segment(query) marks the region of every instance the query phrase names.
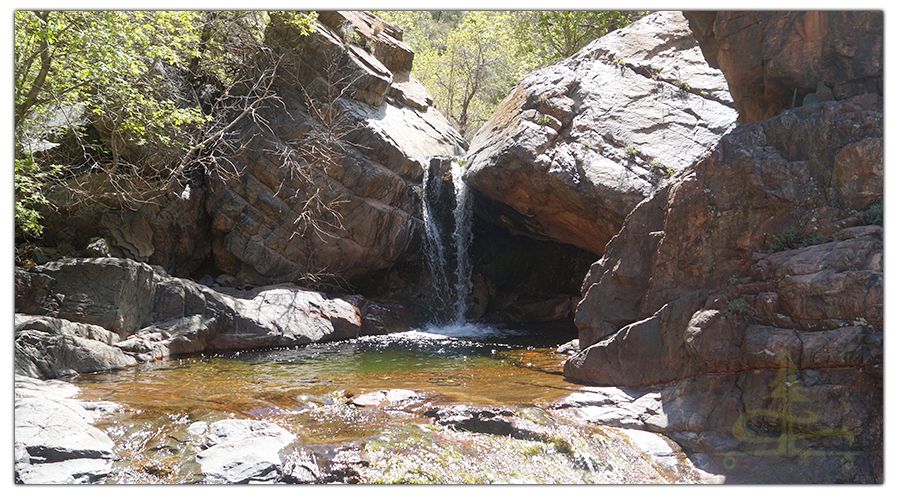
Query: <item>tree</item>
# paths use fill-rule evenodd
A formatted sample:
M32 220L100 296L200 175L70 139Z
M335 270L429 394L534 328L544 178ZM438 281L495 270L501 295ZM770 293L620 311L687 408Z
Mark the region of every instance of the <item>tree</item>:
M470 139L481 125L489 118L494 108L512 87L533 66L517 45L513 30L513 14L508 12L472 11L449 15L436 11L431 13L424 12L380 13L388 21L399 25L404 31L404 41L412 47L416 54L413 63L413 74L429 90L439 111L454 123L463 137Z
M413 75L424 85L435 100L435 106L454 124L466 139L470 139L490 116L498 104L527 73L569 57L591 41L624 26L647 13L638 11L520 11L504 12L482 11L381 11L376 14L404 30L404 41L414 50Z
M517 19L516 30L520 42L530 48L535 54L541 65L548 65L569 57L593 40L601 37L617 29L621 28L646 15L648 11L523 11Z
M22 235L38 236L41 232L38 207L50 204L44 193L51 184L62 188L68 199L113 202L146 201L185 184L188 170L208 157L235 123L263 101L276 97L269 91L277 62L268 56L262 42L267 12L134 11L16 11L14 17L14 124L16 159L16 224ZM63 167L39 152L39 138L55 133L48 129L49 117L74 109L84 110L76 116L70 114L58 128L74 130L83 154L82 164ZM307 34L312 27L315 16L297 12L286 16ZM86 127L97 129L102 140L93 144L83 139ZM203 86L216 88L204 96Z

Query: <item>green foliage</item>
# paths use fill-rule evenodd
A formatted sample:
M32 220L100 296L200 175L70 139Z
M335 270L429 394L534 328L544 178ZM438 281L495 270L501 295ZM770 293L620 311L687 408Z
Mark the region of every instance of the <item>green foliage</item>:
M377 13L387 21L399 25L404 31L404 40L415 52L413 74L428 90L434 99L436 108L452 122L466 139L470 139L481 125L489 118L494 109L516 83L535 66L517 48L513 27L514 15L508 12L490 11L465 11L452 16L435 15L419 12L402 12L393 11Z
M47 178L58 173L61 167L53 166L45 171L39 168L30 157L14 160L15 211L15 223L18 230L27 235L39 238L44 230L41 224L41 215L37 208L49 204L43 193L44 184Z
M282 11L276 11L276 13L282 16L288 24L294 28L303 36L308 35L313 32L317 18L317 12Z
M649 165L659 171L663 175L667 176L671 176L676 173L674 169L665 166L664 163L659 160L652 160ZM634 154L638 154L637 153L636 149Z
M819 231L815 231L799 242L798 247L803 247L827 243L829 240L818 232Z
M883 205L881 201L877 201L866 207L862 214L862 221L863 225L883 225Z
M814 245L825 243L831 240L821 235L818 231L814 231L805 238L800 238L800 231L794 227L788 227L783 230L769 245L767 249L767 253L772 253Z
M787 227L769 244L768 251L770 253L778 252L796 247L799 241L799 231L794 227Z
M805 106L811 104L817 103L819 95L823 94L827 89L826 84L822 81L820 81L817 86L817 90L813 93L807 94L802 101L802 105Z
M165 138L172 139L170 131L185 124L202 122L202 116L198 111L180 106L170 98L162 98L162 76L152 68L155 62L186 66L191 57L199 56L199 31L194 27L201 14L195 12L53 11L44 12L16 11L15 16L15 121L17 133L21 133L26 120L42 108L69 103L85 103L98 122L111 131L113 137L128 137L137 141L156 141Z
M102 169L104 175L131 179L128 185L114 183L119 194L132 189L152 192L167 184L168 166L175 166L208 143L217 119L224 120L225 113L210 115L183 91L186 84L195 87L209 81L225 93L238 83L249 82L249 88L261 78L262 44L268 13L261 11L19 11L14 12L14 124L16 159L16 221L21 234L38 235L42 232L36 207L47 202L40 193L58 167L35 162L29 155L32 143L49 132L45 117L58 115L58 110L78 105L105 141L100 150L109 157L91 159L94 168ZM313 30L316 14L291 12L282 14L302 35ZM151 154L153 164L133 165L125 155L136 146ZM76 130L74 122L60 128ZM127 192L131 199L140 194Z
M531 52L537 60L539 66L549 65L571 56L594 39L599 38L614 30L624 27L648 13L644 11L529 11L517 13L516 30L520 45L527 51Z
M727 312L731 314L743 316L749 314L750 310L750 306L748 302L742 297L732 300L727 303Z
M647 13L636 11L430 11L378 11L377 15L386 21L399 26L404 32L404 42L414 50L413 74L426 88L435 100L435 106L454 123L465 138L470 139L517 83L530 72L568 57L592 40L624 26Z

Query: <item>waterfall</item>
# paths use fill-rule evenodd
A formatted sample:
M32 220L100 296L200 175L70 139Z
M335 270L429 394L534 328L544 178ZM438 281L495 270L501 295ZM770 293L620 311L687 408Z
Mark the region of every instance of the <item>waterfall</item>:
M453 239L455 244L456 260L456 299L454 305L454 321L458 324L464 323L468 297L472 290L473 284L471 278L472 270L468 252L472 237L472 203L468 188L463 179L463 167L454 160L451 164L451 170L456 204L453 211L454 219L454 226Z
M463 180L463 167L456 161L451 162L449 172L451 183L446 182L442 175L432 175L433 168L440 174L447 160L435 158L425 170L423 181L422 209L425 226L425 254L434 294L443 312L449 314L451 323L462 326L466 321L467 299L472 290L471 265L468 253L472 237L472 200L467 186ZM452 195L447 191L452 187Z
M427 267L430 275L434 295L438 300L444 311L449 309L448 297L449 285L446 270L447 265L444 256L444 247L440 230L436 221L431 199L438 190L431 181L430 168L426 166L423 177L422 198L422 210L425 229L424 247ZM440 180L436 178L435 183L439 183Z

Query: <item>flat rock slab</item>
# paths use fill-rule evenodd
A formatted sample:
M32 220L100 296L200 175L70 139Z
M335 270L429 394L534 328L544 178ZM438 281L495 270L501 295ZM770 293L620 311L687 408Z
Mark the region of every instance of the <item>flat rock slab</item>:
M207 482L232 484L275 481L281 478L283 473L283 465L279 453L283 448L295 440L296 436L279 426L259 421L228 419L210 424L207 439L208 448L198 453L197 458Z
M74 385L60 381L47 381L17 376L15 380L15 470L16 482L27 484L78 484L99 482L109 474L113 460L117 457L112 440L103 432L91 425L95 417L92 410L108 410L112 408L107 405L82 402L71 398L79 391Z

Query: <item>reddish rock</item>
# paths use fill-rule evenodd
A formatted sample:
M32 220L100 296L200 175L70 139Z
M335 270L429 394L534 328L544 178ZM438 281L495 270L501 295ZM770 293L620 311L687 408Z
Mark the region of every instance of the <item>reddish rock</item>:
M884 258L882 226L870 224L882 201L883 102L879 96L867 95L796 108L763 122L747 125L724 137L712 152L635 209L585 279L576 319L583 351L566 361L565 376L598 385L647 387L662 384L677 389L665 395L654 425L710 461L705 470L744 482L875 482L882 481L880 444L882 429ZM790 371L792 388L808 413L796 415L808 435L801 446L817 450L814 458L799 453L761 453L760 436L778 435L787 415L774 386ZM765 470L795 471L778 475Z
M794 11L790 12L738 11L684 12L710 66L723 70L743 124L763 120L796 106L802 106L810 93L812 102L847 98L868 93L883 94L883 41L884 19L882 11Z

